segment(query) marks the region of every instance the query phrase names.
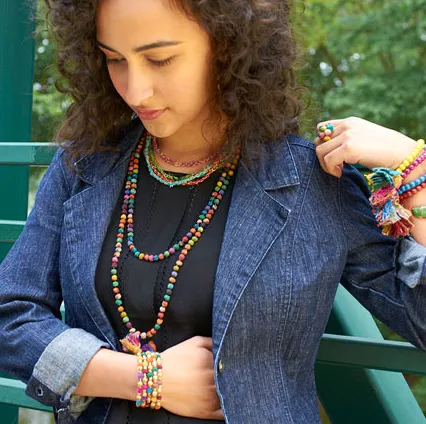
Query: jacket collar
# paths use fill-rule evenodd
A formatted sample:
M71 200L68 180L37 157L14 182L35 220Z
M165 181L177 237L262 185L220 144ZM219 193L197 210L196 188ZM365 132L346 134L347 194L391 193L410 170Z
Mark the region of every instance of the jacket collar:
M285 136L272 143L259 145L259 153L255 161L248 162L244 160L244 151L242 162L260 184L264 190L272 190L299 184L299 178L295 162L290 148L290 144L294 136ZM136 145L142 134L144 129L142 122L136 117L127 127L122 130L120 139L117 150L111 151L111 150L83 156L73 164L80 179L91 185L93 185L101 179L111 170L119 166L124 162L129 160L131 153Z
M290 148L290 143L293 136L283 137L274 142L266 144L259 144L260 151L255 163L248 164L245 160L241 160L262 187L266 191L299 184L299 177L293 155Z
M124 162L129 160L131 153L135 147L141 136L144 129L143 125L139 119L132 119L129 125L122 129L118 137L119 139L116 150L110 150L82 156L79 160L74 163L75 170L80 179L89 184L93 185L103 178L109 171L119 166Z

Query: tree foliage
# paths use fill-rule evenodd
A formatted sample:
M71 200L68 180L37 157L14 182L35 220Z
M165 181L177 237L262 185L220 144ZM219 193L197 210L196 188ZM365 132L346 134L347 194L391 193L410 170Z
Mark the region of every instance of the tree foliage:
M426 0L320 0L307 0L303 4L297 3L298 9L296 17L307 54L307 61L302 71L316 104L321 108L321 117L325 119L358 116L406 133L414 138L424 136L426 132L426 105L424 101L426 94Z
M62 118L70 100L64 95L58 92L55 87L55 83L60 77L55 65L55 43L49 38L45 18L45 7L43 1L39 1L36 19L35 44L35 68L34 73L33 96L32 137L32 141L51 141L56 127Z
M295 2L295 23L302 48L306 52L304 62L299 72L302 81L310 89L313 101L313 112L307 114L313 120L358 116L403 132L415 138L426 134L426 39L426 0L308 0ZM39 2L36 39L36 62L34 92L33 141L51 140L53 130L68 104L68 99L55 90L54 83L58 76L54 66L55 49L54 44L48 37L44 17L45 12L43 2Z

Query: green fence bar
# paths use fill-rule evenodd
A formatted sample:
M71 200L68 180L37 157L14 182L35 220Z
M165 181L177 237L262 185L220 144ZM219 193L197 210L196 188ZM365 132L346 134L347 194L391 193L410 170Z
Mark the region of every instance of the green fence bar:
M11 142L0 142L0 165L42 165L47 166L51 161L58 146L52 143Z
M0 243L5 243L12 244L19 236L25 224L25 221L0 220Z
M16 380L8 379L4 378L0 378L0 404L7 404L16 407L22 407L36 410L52 412L52 408L43 405L25 394L26 385L20 381Z
M328 334L324 334L322 338L317 358L318 363L326 364L341 365L405 373L426 374L426 353L425 353L409 343L392 341L378 340L349 336L344 336Z

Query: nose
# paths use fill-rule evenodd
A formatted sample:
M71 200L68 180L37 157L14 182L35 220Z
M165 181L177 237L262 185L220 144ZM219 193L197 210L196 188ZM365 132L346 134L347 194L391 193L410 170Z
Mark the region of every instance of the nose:
M143 104L154 95L154 91L153 82L147 73L144 73L140 68L134 67L131 69L129 66L128 71L127 89L126 96L126 103L136 108Z

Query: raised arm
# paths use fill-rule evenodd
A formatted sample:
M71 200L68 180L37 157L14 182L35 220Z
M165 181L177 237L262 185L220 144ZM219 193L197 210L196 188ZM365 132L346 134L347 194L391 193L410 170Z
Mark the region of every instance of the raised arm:
M342 176L342 167L344 163L353 164L359 164L371 169L376 167L387 168L394 170L408 157L412 154L416 147L416 141L398 132L359 118L346 118L348 119L332 120L318 124L317 128L330 123L335 127L330 140L325 142L317 136L315 142L317 149L317 155L323 170L337 177ZM417 242L426 246L426 219L417 218L413 216L410 220L416 225L410 232ZM413 207L426 206L426 188L408 198L400 201L410 211ZM403 180L402 184L407 184L426 174L426 160L421 163Z

